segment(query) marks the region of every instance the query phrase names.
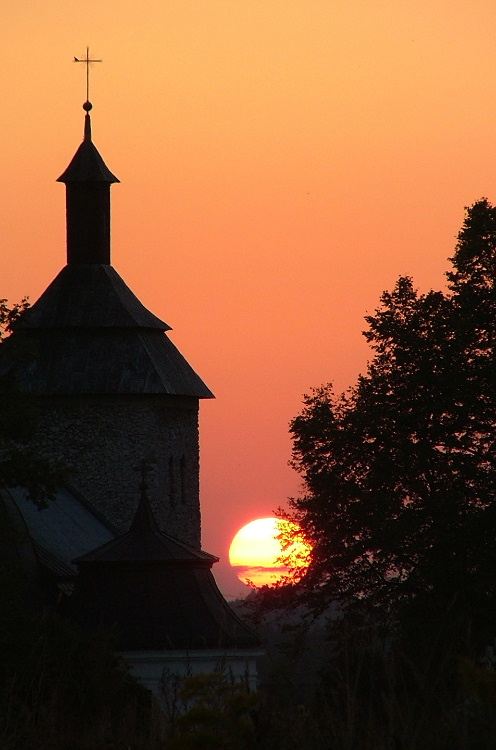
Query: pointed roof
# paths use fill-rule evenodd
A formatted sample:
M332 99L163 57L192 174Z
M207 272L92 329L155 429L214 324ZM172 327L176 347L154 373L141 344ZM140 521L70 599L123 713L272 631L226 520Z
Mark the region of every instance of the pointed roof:
M260 648L259 638L232 610L218 589L211 571L212 564L219 559L201 550L197 550L159 531L146 495L146 488L143 482L140 502L130 530L122 536L75 560L80 570L74 593L68 605L71 616L81 625L91 629L111 628L117 647L128 650L147 649L191 649Z
M143 534L149 532L160 532L159 528L150 505L146 491L148 487L145 480L146 473L152 469L144 459L141 466L142 478L140 486L141 491L140 500L131 525L130 531L136 534Z
M108 169L91 140L90 103L86 102L85 137L71 162L59 180L67 184L68 264L58 275L38 300L16 323L14 333L2 347L0 355L0 373L15 369L21 389L25 392L43 395L115 394L156 394L202 398L214 398L212 393L165 334L171 327L148 310L138 299L110 264L110 183L118 181Z
M142 484L141 498L129 531L123 535L78 558L74 562L78 565L90 563L111 563L125 562L142 563L159 562L165 564L192 564L204 566L210 569L214 562L218 562L219 558L201 550L197 550L182 542L160 531L153 514L146 493L146 489Z
M22 392L44 395L112 394L156 394L202 398L214 398L211 392L164 332L171 328L145 308L111 266L97 265L65 266L40 299L16 323L14 332L2 345L0 352L0 373L14 370Z
M154 329L162 331L171 330L170 326L151 313L139 300L112 266L100 264L68 265L63 268L34 305L26 310L24 315L16 323L15 330L34 329L97 328L139 328Z
M87 111L85 117L84 139L75 154L69 165L57 181L64 183L85 182L95 182L118 183L119 179L113 175L106 165L103 159L91 139L91 123L89 111ZM91 109L91 103L86 103Z

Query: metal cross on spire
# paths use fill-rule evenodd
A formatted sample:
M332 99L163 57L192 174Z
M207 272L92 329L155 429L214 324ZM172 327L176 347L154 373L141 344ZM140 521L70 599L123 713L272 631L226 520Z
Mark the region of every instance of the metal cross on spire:
M143 459L137 466L133 467L135 471L140 474L141 481L140 485L140 489L145 490L148 488L146 481L146 477L148 473L152 471L152 464L154 460L153 456L149 456Z
M86 63L86 103L89 103L89 70L92 63L102 62L102 59L90 59L89 48L88 46L86 49L86 58L80 58L74 57L74 62L81 63Z

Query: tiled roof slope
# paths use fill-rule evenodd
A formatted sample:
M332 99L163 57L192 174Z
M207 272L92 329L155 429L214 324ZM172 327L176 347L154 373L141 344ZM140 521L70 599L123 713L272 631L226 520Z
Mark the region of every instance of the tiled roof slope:
M124 649L181 649L258 648L260 644L258 637L231 609L218 589L211 571L211 565L219 559L203 551L195 549L159 531L144 490L130 530L122 536L109 542L74 561L81 570L69 607L72 617L82 625L91 628L102 626L111 629L117 646Z
M163 331L172 330L169 326L147 310L112 266L100 264L86 265L66 265L60 272L33 306L26 311L15 327L16 330L30 329L77 328L120 328L139 327L155 329Z
M85 118L85 138L79 147L69 165L64 172L56 181L65 183L82 182L99 182L114 183L119 182L118 178L109 170L98 151L91 140L90 123L90 118L88 113Z
M90 550L115 538L115 533L82 504L69 490L62 488L58 489L55 501L49 501L47 507L41 511L26 497L26 492L21 488L11 488L0 493L0 502L13 504L24 524L35 549L36 555L43 565L59 576L76 575L78 571L72 562L75 556L85 554Z
M34 305L18 321L13 335L5 341L0 351L0 372L15 367L21 389L25 392L44 395L111 394L160 394L212 398L212 393L165 334L170 327L146 309L111 265L67 265Z

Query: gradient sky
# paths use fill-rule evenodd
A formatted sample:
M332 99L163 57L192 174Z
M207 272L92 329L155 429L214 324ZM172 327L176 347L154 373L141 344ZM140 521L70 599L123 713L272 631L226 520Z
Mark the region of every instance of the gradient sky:
M412 275L419 289L441 288L466 206L483 196L496 201L496 44L496 4L481 0L140 0L0 0L0 40L2 52L2 127L0 152L2 269L0 296L15 301L27 294L34 302L65 262L64 187L54 181L65 168L82 138L85 67L71 62L89 46L93 55L104 60L91 70L93 139L109 167L122 181L112 188L113 264L145 305L174 328L170 337L217 396L201 408L201 486L204 548L223 559L214 569L224 593L235 596L241 589L228 569L228 546L236 531L250 520L268 515L299 489L299 478L287 465L291 450L287 423L299 412L303 393L331 379L340 391L351 385L367 364L368 350L362 335L364 315L374 311L382 290L392 287L400 274Z

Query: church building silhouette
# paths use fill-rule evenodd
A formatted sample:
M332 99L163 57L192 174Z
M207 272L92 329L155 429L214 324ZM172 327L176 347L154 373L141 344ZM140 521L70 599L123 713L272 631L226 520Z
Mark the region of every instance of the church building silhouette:
M92 141L90 111L93 107L88 100L85 104L84 140L58 181L66 185L67 263L36 303L22 315L10 337L0 346L0 371L14 371L21 392L34 396L38 422L32 448L39 454L67 467L67 481L46 510L39 511L27 500L21 487L2 492L3 505L20 538L18 553L44 605L57 606L84 628L109 630L136 674L152 689L158 692L164 670L179 672L214 669L222 661L234 674L256 676L256 658L261 654L258 637L234 614L216 586L211 569L217 558L201 550L198 411L200 399L214 396L167 336L169 326L144 307L110 263L110 185L119 181L106 165Z

